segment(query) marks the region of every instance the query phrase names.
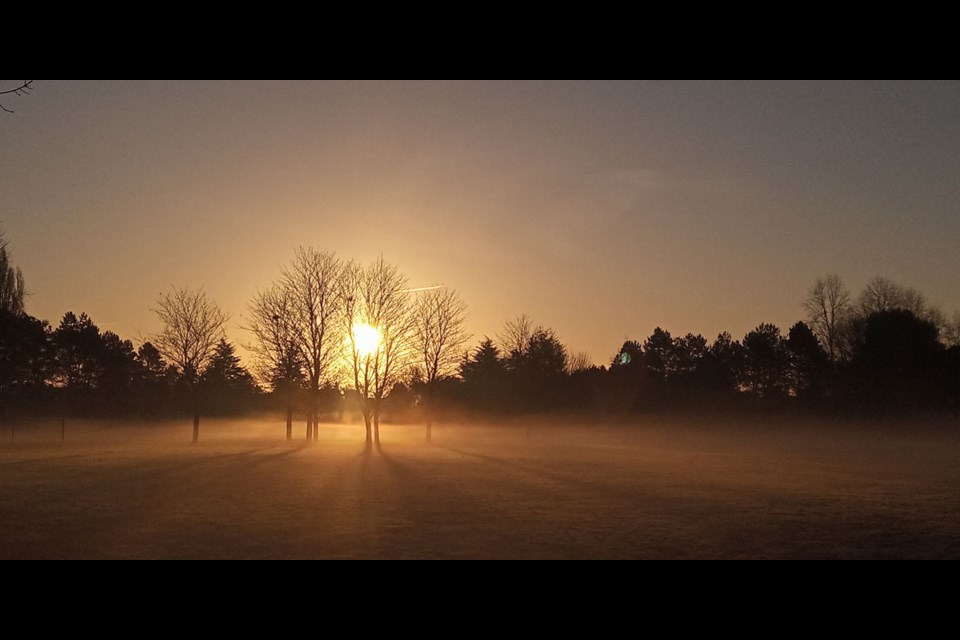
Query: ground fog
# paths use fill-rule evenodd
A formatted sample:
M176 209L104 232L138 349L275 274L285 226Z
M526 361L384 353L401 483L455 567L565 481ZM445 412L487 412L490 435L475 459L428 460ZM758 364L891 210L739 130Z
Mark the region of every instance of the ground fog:
M516 420L506 424L452 423L435 425L432 444L425 443L422 425L383 425L383 450L365 450L362 424L323 424L318 442L284 441L284 426L268 418L203 422L200 444L190 445L190 422L161 424L27 422L5 432L0 451L0 559L77 558L387 558L420 559L959 558L960 547L960 431L951 425L885 425L765 420L723 425L703 420L642 420L609 428L589 421Z

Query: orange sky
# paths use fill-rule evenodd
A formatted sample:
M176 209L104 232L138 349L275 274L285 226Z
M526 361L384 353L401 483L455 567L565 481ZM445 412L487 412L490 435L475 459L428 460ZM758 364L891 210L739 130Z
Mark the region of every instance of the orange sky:
M31 292L27 311L56 325L65 311L86 312L102 327L136 341L159 328L149 307L169 285L203 286L232 316L230 337L242 344L244 307L256 289L269 284L300 243L366 261L381 253L409 274L413 287L442 283L457 289L470 307L470 329L478 340L521 312L555 329L571 349L606 364L625 338L643 339L659 324L675 334L729 330L737 339L761 322L774 322L784 330L803 317L803 293L816 276L837 271L855 291L874 274L924 291L949 314L960 307L955 278L960 261L960 84L951 83L371 83L70 82L37 80L31 97L16 100L15 115L0 113L0 220Z

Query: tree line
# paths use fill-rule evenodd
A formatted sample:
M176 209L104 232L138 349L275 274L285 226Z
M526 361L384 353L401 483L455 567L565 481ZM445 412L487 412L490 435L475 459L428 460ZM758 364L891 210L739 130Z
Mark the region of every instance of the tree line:
M429 442L433 421L457 412L496 415L558 411L591 411L611 415L693 408L715 410L760 407L877 415L957 410L960 397L960 314L948 319L919 292L876 277L855 298L835 274L815 280L803 302L808 315L783 333L778 326L764 322L738 340L725 331L710 342L700 334L673 335L659 326L646 339L624 341L606 366L593 366L584 354L571 354L554 330L521 315L471 346L466 327L467 307L455 290L444 287L413 288L397 266L380 258L366 265L312 248L299 248L269 287L253 294L242 325L253 357L248 371L224 333L229 318L204 291L178 287L159 296L153 309L163 328L138 346L98 327L85 313L67 312L56 327L25 312L24 274L12 265L6 241L0 235L0 402L4 413L57 411L69 415L164 417L193 415L194 440L199 439L200 415L239 413L257 409L283 411L290 440L295 419L304 420L307 440L316 439L322 415L352 411L363 417L367 446L379 446L381 417L391 413L423 420Z

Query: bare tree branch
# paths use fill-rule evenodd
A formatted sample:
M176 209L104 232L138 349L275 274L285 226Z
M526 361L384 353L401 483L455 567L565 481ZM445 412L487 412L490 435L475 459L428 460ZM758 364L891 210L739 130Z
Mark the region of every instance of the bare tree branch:
M32 91L32 86L33 80L25 80L22 84L14 88L0 91L0 96L13 94L18 97L28 96ZM8 113L14 113L14 111L6 107L0 102L0 109Z
M195 383L203 368L213 355L217 343L224 334L224 326L229 318L202 290L194 292L187 288L175 289L171 292L161 294L157 301L157 307L153 310L165 326L152 340L161 355L178 368L188 382Z
M345 269L341 297L345 311L343 326L347 333L348 357L354 388L359 397L367 431L367 446L375 441L379 447L379 419L383 401L406 372L411 362L411 336L413 332L414 315L407 287L407 279L395 266L388 263L381 257L366 267L351 262ZM357 329L365 325L376 331L379 341L374 350L358 341Z
M464 329L466 318L466 305L454 290L437 288L422 288L414 309L414 340L423 369L425 383L431 383L456 371L460 362L464 345L471 336Z

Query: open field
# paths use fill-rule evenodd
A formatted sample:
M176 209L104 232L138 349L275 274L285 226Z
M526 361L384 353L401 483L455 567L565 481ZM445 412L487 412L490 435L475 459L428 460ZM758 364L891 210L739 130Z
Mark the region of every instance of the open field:
M283 442L283 426L276 423L208 420L202 424L200 444L189 445L191 424L125 426L71 422L61 446L59 424L23 426L11 443L9 430L0 443L0 558L631 558L960 558L960 429L945 426L911 431L822 424L757 424L721 428L703 424L644 423L610 430L537 425L529 439L523 427L437 426L433 445L424 444L422 427L385 425L383 451L364 453L362 425L322 425L319 443Z

